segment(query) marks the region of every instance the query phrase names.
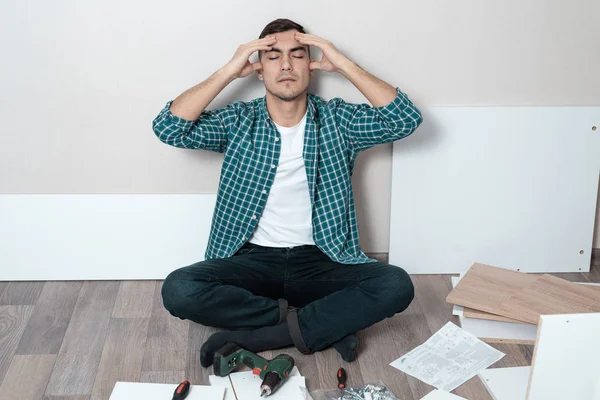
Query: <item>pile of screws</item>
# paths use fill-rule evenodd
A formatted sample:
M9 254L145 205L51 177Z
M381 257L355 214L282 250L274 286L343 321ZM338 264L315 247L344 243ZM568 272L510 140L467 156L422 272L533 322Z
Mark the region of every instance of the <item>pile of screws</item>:
M382 385L367 384L367 385L357 388L346 388L343 397L339 400L398 400L396 396L388 389Z

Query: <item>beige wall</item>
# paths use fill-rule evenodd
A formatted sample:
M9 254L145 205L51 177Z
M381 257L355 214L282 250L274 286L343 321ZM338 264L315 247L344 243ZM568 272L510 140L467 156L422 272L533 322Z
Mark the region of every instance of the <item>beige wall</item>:
M191 0L168 4L156 0L148 1L77 3L61 0L50 3L37 0L32 3L5 2L0 7L0 38L5 62L0 64L0 112L3 120L0 138L0 193L215 193L222 155L174 149L161 144L151 133L150 122L165 102L206 77L229 60L239 44L254 39L267 22L283 15L302 23L312 33L326 38L367 70L407 92L418 105L600 105L600 1L594 0L424 1L420 0L363 2L359 0L331 2L313 0L302 2L261 1L195 2ZM388 251L391 157L391 145L376 147L360 155L354 180L363 248L371 253ZM318 73L311 89L326 98L341 96L349 101L364 102L362 95L340 76ZM254 77L230 85L211 106L218 107L236 99L246 100L265 94L260 82ZM595 247L600 247L600 240L596 234Z

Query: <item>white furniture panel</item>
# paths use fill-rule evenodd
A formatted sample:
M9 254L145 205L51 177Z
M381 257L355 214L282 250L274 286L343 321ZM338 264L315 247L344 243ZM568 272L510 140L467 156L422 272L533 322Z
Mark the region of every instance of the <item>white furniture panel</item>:
M550 400L579 399L600 400L600 347L597 342L598 333L600 329L600 313L581 314L547 315L541 316L537 342L535 347L527 400Z
M408 138L394 142L392 183L390 247L390 263L403 267L410 273L461 273L475 262L529 272L553 272L588 271L590 263L600 167L600 130L591 128L600 125L600 107L431 107L423 110L424 121L420 128Z
M484 385L494 400L525 400L526 393L530 374L531 366L525 366L523 367L499 368L491 368L482 371L478 374Z

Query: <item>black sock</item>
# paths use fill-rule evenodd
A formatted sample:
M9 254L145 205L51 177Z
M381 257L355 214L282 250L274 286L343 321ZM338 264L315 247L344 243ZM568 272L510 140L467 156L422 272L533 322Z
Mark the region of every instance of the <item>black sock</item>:
M233 342L245 349L252 352L257 352L282 348L294 345L290 335L287 322L283 322L277 325L251 330L241 331L231 331L219 332L212 334L206 342L202 345L200 357L202 367L212 366L214 353L229 342Z
M341 356L343 360L347 362L351 362L355 360L357 356L357 349L359 342L358 338L355 334L351 334L337 342L332 345L338 352Z

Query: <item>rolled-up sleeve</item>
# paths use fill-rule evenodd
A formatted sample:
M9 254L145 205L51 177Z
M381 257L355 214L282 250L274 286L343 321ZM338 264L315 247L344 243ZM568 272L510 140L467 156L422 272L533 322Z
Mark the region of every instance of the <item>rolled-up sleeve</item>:
M199 117L194 121L181 118L172 114L170 108L172 101L169 101L152 122L153 130L158 139L167 144L175 147L189 149L203 149L223 153L227 147L228 139L228 132L238 119L239 115L238 105L234 103L225 107L213 110L204 110Z
M393 101L383 107L373 107L367 104L350 104L339 98L330 100L335 103L335 111L336 121L340 132L344 136L349 147L356 152L364 150L376 145L390 142L404 138L410 135L422 123L422 115L420 111L405 94L396 88L397 94Z

